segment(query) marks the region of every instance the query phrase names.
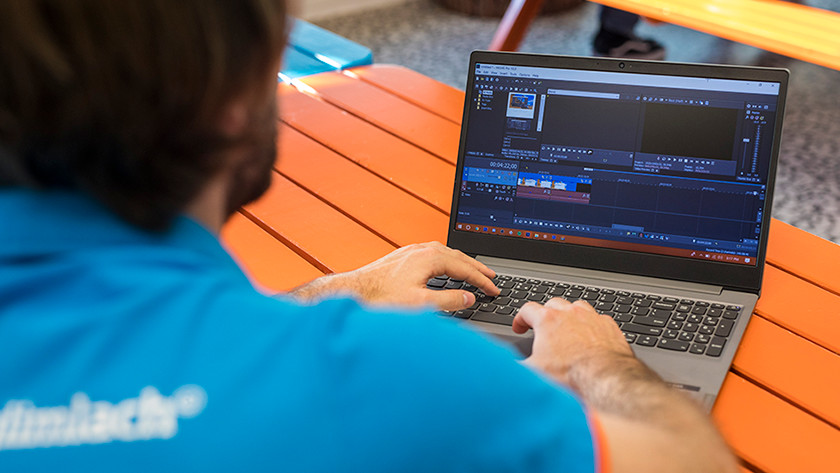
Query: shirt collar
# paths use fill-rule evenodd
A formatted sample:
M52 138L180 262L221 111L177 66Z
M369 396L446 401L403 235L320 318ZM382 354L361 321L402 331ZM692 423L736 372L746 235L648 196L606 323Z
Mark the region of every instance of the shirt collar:
M81 194L61 191L38 191L26 189L0 189L0 260L36 257L88 248L125 245L141 245L181 247L186 250L201 253L224 264L236 265L214 235L196 221L184 216L177 217L169 229L162 232L150 232L134 226L122 220L98 202Z

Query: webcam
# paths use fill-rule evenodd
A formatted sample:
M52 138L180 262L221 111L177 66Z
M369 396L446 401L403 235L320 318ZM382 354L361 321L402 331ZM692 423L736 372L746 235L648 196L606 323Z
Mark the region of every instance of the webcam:
M620 67L618 68L624 69L625 67L625 63L623 62L619 62L618 66Z

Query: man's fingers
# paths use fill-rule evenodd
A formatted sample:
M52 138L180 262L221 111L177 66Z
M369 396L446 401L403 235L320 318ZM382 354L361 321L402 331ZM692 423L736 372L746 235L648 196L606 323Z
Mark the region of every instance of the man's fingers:
M477 267L471 264L466 263L459 259L447 259L444 271L448 276L458 279L462 279L482 290L486 294L492 296L498 295L500 291L493 283L491 279Z
M534 302L530 302L524 305L523 305L514 318L512 327L514 332L520 334L524 333L531 328L537 327L546 314L545 308L539 304Z
M462 290L448 290L436 291L424 289L426 292L425 297L428 302L443 310L460 310L469 307L475 303L475 296L470 292Z

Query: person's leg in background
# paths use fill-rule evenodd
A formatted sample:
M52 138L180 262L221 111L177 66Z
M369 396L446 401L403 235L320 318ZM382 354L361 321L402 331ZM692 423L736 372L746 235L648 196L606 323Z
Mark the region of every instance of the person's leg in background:
M638 15L614 8L601 6L600 15L600 28L593 41L594 55L598 56L658 60L665 59L665 49L662 45L651 39L638 38L633 31L640 18Z

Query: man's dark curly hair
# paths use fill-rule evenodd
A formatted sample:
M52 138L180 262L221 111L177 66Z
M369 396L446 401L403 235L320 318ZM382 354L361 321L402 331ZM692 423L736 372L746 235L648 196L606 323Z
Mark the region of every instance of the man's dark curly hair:
M235 99L269 85L278 65L286 35L286 12L284 0L3 0L0 4L0 186L74 190L92 196L135 225L154 230L165 229L222 166L221 154L228 148L249 141L247 134L233 138L222 136L218 130L220 113Z

